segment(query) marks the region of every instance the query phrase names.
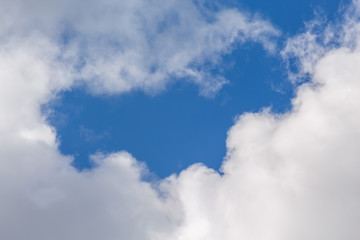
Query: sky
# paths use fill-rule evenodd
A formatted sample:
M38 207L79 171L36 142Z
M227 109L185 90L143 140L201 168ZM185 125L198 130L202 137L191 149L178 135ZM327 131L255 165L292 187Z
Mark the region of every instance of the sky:
M334 1L312 0L305 1L171 0L99 0L0 0L0 239L29 240L113 240L117 239L156 240L236 240L316 240L359 239L360 203L360 178L357 171L360 166L360 70L360 0Z
M235 44L230 52L221 55L221 60L216 66L212 66L211 71L226 78L229 82L215 94L205 97L199 95L198 87L188 82L178 82L169 85L165 91L159 94L148 94L135 90L131 94L117 95L102 95L95 98L82 87L75 88L70 91L63 92L60 101L53 103L51 107L54 112L50 119L51 125L56 127L58 136L61 142L60 149L64 154L72 155L75 161L73 165L79 169L86 169L92 167L88 157L98 151L105 152L111 152L123 150L131 152L138 160L146 162L151 171L158 176L163 177L179 172L193 163L201 162L214 169L219 169L226 152L225 144L227 131L234 123L234 118L244 112L254 112L271 105L273 112L287 112L290 108L290 100L294 92L294 86L287 80L286 69L283 61L278 54L266 52L260 45L249 42L244 44ZM283 36L279 36L276 43L281 47L288 36L304 28L304 21L310 21L314 16L315 12L322 12L326 18L332 19L339 16L336 13L339 7L339 1L298 1L285 3L281 1L229 1L221 4L230 7L235 7L248 10L266 19L271 19L272 24L282 32ZM288 11L281 11L284 7Z

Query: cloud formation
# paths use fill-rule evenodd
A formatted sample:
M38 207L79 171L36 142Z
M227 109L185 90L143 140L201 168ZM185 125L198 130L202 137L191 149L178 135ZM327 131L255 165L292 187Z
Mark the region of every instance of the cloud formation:
M15 36L23 40L35 35L39 38L45 38L61 50L56 57L65 58L66 65L72 60L74 79L80 80L80 84L84 84L94 93L100 94L105 93L109 94L122 93L134 90L142 90L152 94L166 88L170 81L184 79L199 85L201 94L209 96L213 94L227 82L223 77L210 74L211 66L217 64L222 55L231 52L235 45L249 41L261 43L268 51L274 51L275 44L272 39L281 33L268 22L256 16L234 9L228 9L222 8L217 11L211 11L203 6L202 2L187 0L183 1L169 0L146 1L142 0L130 1L121 1L105 0L100 2L92 0L63 1L57 0L46 1L42 0L19 1L3 1L0 13L2 20L0 24L0 36Z
M359 67L360 61L359 38L359 1L353 1L342 23L333 28L325 27L336 44L329 46L320 41L321 53L311 50L311 42L305 38L314 33L308 32L290 39L283 53L291 53L298 61L300 71L310 74L311 81L299 86L291 111L285 114L273 114L270 109L241 115L229 132L227 142L228 153L222 167L223 175L200 164L196 164L178 174L156 182L142 181L148 170L128 153L122 152L106 155L97 154L92 157L96 167L90 171L79 172L70 165L72 159L59 153L55 129L49 126L40 106L52 100L56 94L84 81L95 91L119 93L138 88L147 91L164 87L172 75L186 77L203 73L191 64L212 61L230 48L232 42L248 39L259 40L271 50L266 35L275 29L261 20L249 18L236 10L222 10L208 20L189 2L164 1L159 9L141 1L117 3L109 0L99 5L91 1L86 9L81 8L83 2L79 1L74 5L67 2L19 1L13 3L4 1L2 18L0 56L0 200L0 238L22 240L134 239L139 240L209 240L216 239L317 240L358 239L360 235L358 224L360 216L360 178L358 174L360 151ZM137 27L145 27L144 23L156 25L145 29L163 28L164 36L147 35L154 43L142 45L143 37ZM179 20L170 20L171 26L163 26L155 16L172 16L171 11L179 12ZM73 22L73 31L58 37L56 27ZM214 86L207 79L194 78L198 84L211 90ZM147 51L162 54L147 62L146 56L152 56ZM130 75L123 79L118 74L123 67ZM122 5L131 16L119 14ZM163 75L167 77L142 78L152 74ZM153 62L166 70L153 70ZM130 45L123 50L114 47L121 44ZM148 8L152 9L148 16L140 11ZM194 27L185 23L190 19L194 20ZM171 46L161 45L166 38ZM108 22L121 22L116 27ZM177 56L183 51L190 56ZM24 18L13 19L15 13ZM58 13L49 6L57 6ZM188 40L181 35L194 37ZM96 5L100 11L94 14ZM170 31L178 26L176 33Z

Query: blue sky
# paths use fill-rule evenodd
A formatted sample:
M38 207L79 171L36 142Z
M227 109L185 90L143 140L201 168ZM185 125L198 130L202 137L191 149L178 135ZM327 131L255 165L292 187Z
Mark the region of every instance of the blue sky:
M222 59L211 71L224 77L229 80L228 84L212 97L199 96L198 87L191 83L181 82L169 85L166 91L155 94L148 94L138 91L119 96L103 95L95 98L82 87L61 93L61 99L54 104L54 112L50 119L51 124L56 127L61 144L60 149L63 153L74 156L74 166L80 169L93 167L89 160L89 156L97 152L115 152L121 150L127 150L139 160L146 162L152 172L161 177L167 176L175 172L179 172L193 163L200 162L218 170L226 153L225 144L228 130L234 123L234 118L245 112L256 112L265 107L271 107L273 112L287 112L290 108L290 100L293 96L295 87L288 81L285 62L280 58L279 51L272 53L267 53L259 43L246 43L233 46L234 50L229 54L222 55ZM281 30L282 35L277 41L279 49L284 45L287 38L304 29L304 23L313 19L317 13L332 20L339 16L338 10L345 1L319 1L229 1L222 3L228 7L235 7L256 13L272 22L275 26Z
M112 240L116 239L137 240L319 240L360 239L359 221L360 217L360 107L360 0L336 1L297 1L111 0L1 0L0 5L0 240Z

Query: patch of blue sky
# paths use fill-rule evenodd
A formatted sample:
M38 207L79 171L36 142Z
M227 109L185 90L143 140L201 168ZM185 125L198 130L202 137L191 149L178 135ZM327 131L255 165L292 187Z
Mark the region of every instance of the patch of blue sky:
M60 149L64 154L73 155L75 160L73 165L80 170L93 167L88 156L97 152L112 152L126 150L139 160L145 162L151 171L160 177L164 177L170 174L178 172L196 162L200 162L218 170L226 153L226 136L228 129L233 125L235 116L245 112L254 112L270 106L274 112L285 112L289 110L294 87L287 79L285 66L277 52L272 55L266 52L258 43L247 43L235 46L235 50L230 54L223 56L222 60L215 68L209 67L212 74L222 76L230 81L212 98L199 96L199 90L196 86L185 81L179 81L169 86L167 90L156 95L152 96L137 91L118 96L92 96L80 87L71 91L63 93L59 101L52 106L54 111L49 120L56 128L61 143ZM226 0L223 4L257 12L270 21L282 31L283 35L278 42L280 50L284 43L285 39L304 28L304 22L312 19L315 11L321 10L330 19L335 18L338 6L347 2L317 0L297 1L274 1L256 0L239 2L232 0Z

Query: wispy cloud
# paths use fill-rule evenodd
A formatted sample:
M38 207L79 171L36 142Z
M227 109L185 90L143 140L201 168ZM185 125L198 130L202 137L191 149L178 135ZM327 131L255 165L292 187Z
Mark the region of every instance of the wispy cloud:
M211 95L218 91L226 81L223 77L212 75L202 67L206 63L216 65L223 54L231 52L235 44L251 41L260 42L268 51L273 51L275 47L274 38L281 33L267 21L235 9L224 9L216 11L204 11L205 8L189 0L183 1L165 0L153 1L114 1L110 0L100 1L62 1L54 0L48 1L38 0L20 1L6 1L2 3L2 9L0 13L3 19L0 29L0 35L4 36L13 35L21 39L25 39L30 35L48 39L54 44L61 49L61 56L68 65L71 60L75 71L73 78L80 79L88 86L93 93L123 93L134 89L143 90L149 93L155 93L166 88L170 82L182 79L193 82L199 86L203 95Z
M327 21L326 17L316 12L313 20L305 23L305 31L302 33L288 39L287 40L284 48L281 52L281 56L288 65L289 69L289 77L291 81L296 82L301 81L304 77L313 75L317 62L332 50L342 47L346 47L353 50L357 47L360 39L359 32L359 17L360 19L359 1L354 0L350 2L350 6L347 6L342 9L343 16L341 20L342 21L332 22Z

